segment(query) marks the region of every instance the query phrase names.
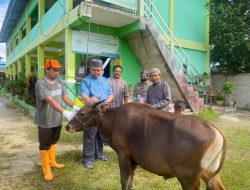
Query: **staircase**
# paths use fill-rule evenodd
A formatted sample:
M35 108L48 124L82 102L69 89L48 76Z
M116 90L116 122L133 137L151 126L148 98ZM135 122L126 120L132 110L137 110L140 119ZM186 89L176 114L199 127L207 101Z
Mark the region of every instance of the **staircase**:
M161 77L162 81L168 82L171 88L172 94L172 98L184 101L188 105L192 111L198 111L202 108L203 104L203 99L199 97L198 91L194 90L194 86L188 83L194 83L194 78L202 79L196 68L194 67L184 51L177 41L165 22L162 18L153 4L151 0L148 0L145 4L144 13L145 17L141 18L141 22L142 30L141 32L128 37L128 41L131 47L134 51L140 61L142 67L148 70L152 69L154 67L158 67L161 71ZM171 47L170 37L177 45ZM159 20L164 24L159 24ZM155 14L157 14L158 19L157 20ZM154 10L154 14L152 14L152 10Z

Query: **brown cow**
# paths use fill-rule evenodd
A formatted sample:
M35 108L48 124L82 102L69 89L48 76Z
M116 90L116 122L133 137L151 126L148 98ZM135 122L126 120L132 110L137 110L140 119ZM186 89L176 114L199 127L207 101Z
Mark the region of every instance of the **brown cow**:
M226 141L223 135L217 128L205 121L194 116L177 115L173 113L169 113L152 108L148 105L136 103L129 103L117 108L109 109L105 109L103 105L99 105L95 108L82 108L70 122L66 126L67 131L73 132L85 130L93 125L98 126L106 139L107 143L115 150L118 155L122 190L134 189L134 185L133 181L135 169L139 165L146 170L155 174L162 176L166 179L176 177L181 184L183 190L200 190L200 177L204 180L207 186L207 190L223 190L225 189L220 179L219 173L226 155Z

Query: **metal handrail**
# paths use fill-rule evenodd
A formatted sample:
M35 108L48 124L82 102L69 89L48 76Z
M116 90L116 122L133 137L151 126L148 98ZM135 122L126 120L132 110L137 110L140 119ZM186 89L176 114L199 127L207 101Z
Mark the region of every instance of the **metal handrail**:
M155 6L151 0L148 0L148 1L153 8L154 10L157 14L161 21L167 29L167 30L170 34L171 36L174 40L178 46L176 47L179 47L181 51L185 56L185 57L197 74L197 76L201 76L200 75L199 73L189 58L186 53L180 45L178 41L175 37L174 35L169 28L165 21L160 14ZM144 2L144 6L148 9L146 10L149 11L151 15L152 15L155 19L154 14L152 14L152 12ZM144 13L146 14L146 12L144 9ZM157 22L158 22L156 18L155 20ZM159 25L158 23L159 27L161 27L160 24ZM166 34L165 32L164 30L164 34ZM150 18L149 16L148 18ZM185 62L184 60L183 62Z
M170 40L164 29L163 29L155 17L152 13L147 5L144 6L146 7L148 11L151 15L154 20L158 25L160 29L168 39L170 42ZM193 70L187 69L189 68L185 69L183 65L183 63L182 65L179 59L176 59L177 61L184 71L188 71L187 70L192 74L194 75L192 71ZM175 49L178 56L181 60L184 64L185 62L185 61L179 52L176 48L173 49ZM149 18L149 16L145 11L145 15ZM172 48L167 44L165 45L167 45L170 50Z
M159 25L159 22L155 19L156 22L159 25L159 27L166 37L167 36L166 32L162 29L162 27ZM181 64L177 58L177 61L180 63L181 66ZM170 46L167 44L167 46L170 48ZM184 61L181 56L181 58L184 63ZM155 18L153 14L152 17ZM145 15L147 15L148 16L146 12ZM152 13L149 11L150 14ZM179 52L177 52L180 55ZM169 41L171 41L169 40ZM147 7L148 8L148 7ZM183 66L182 66L183 67ZM183 69L184 69L184 68Z

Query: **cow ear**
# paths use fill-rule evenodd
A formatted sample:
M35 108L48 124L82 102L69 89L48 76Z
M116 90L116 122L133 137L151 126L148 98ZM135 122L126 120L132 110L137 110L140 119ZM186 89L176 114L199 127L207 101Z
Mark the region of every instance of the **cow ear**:
M99 105L95 108L100 112L105 112L106 111L108 107L108 103L103 103Z

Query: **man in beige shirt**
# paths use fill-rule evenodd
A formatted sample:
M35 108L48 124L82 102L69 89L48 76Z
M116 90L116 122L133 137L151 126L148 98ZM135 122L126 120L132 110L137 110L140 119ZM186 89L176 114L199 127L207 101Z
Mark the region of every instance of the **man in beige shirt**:
M128 102L129 92L128 93L128 88L125 81L123 80L122 79L122 66L118 65L115 65L113 69L113 77L108 79L109 81L109 83L112 89L113 95L113 99L110 104L110 108L112 108L120 106L123 104Z

